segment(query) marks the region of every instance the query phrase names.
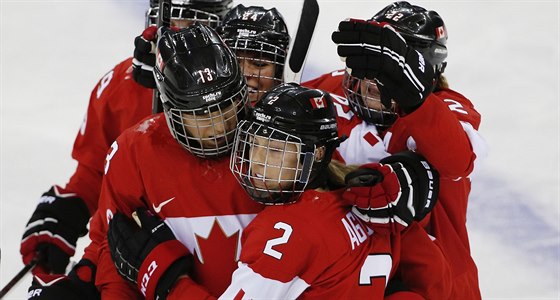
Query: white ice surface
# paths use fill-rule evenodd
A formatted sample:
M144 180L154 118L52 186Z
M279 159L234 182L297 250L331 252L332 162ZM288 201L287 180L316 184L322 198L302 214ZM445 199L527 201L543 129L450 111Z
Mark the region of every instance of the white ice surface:
M544 1L419 1L415 3L438 11L444 17L450 37L447 75L452 87L471 99L484 117L480 130L490 144L490 155L474 180L468 220L473 255L479 267L483 299L560 299L559 123L559 1ZM84 0L33 1L29 0L0 0L0 115L0 249L0 287L4 286L23 266L19 254L19 241L25 225L40 195L54 183L65 184L75 167L70 155L72 144L85 112L90 92L99 78L121 60L131 55L133 38L143 29L143 13L148 1ZM303 79L308 79L342 66L330 37L339 20L349 17L367 18L390 2L384 1L365 1L319 0L322 12ZM283 0L279 1L243 1L243 3L278 7L293 32L301 1ZM30 277L26 277L6 299L24 299Z

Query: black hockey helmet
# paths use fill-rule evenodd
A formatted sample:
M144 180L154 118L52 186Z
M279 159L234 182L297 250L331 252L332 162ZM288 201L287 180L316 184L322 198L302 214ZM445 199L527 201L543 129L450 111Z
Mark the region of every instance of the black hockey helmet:
M154 68L154 75L163 105L164 112L173 135L181 145L194 154L202 157L217 156L227 153L231 150L236 126L230 129L232 120L236 123L244 117L247 104L247 94L245 82L238 65L235 56L214 30L203 24L197 23L189 27L175 32L171 29L163 28L157 43L156 56L156 64ZM213 127L214 133L210 136L203 136L208 127Z
M247 60L253 61L256 65L269 64L274 64L274 74L266 75L249 70L243 70L247 77L267 78L273 80L276 86L283 82L282 77L284 65L290 38L284 19L280 13L276 8L266 9L259 6L252 6L246 7L240 3L227 13L224 17L218 31L229 46L236 54L242 67L245 65L242 61ZM252 91L257 92L262 96L267 90ZM248 56L247 52L253 54Z
M339 144L335 107L329 94L319 90L305 88L294 83L280 85L267 92L261 100L256 103L248 119L239 124L230 166L235 177L253 199L264 204L282 204L294 202L305 189L321 187L326 184L328 165L335 149Z
M412 5L405 1L399 1L389 5L373 16L372 19L378 22L387 22L392 26L401 34L408 44L421 53L427 61L433 65L435 69L435 76L439 77L444 70L446 65L445 60L448 54L446 46L448 37L446 28L443 20L437 12L433 11L429 11L420 6Z
M208 25L213 28L216 28L220 23L221 19L231 7L232 3L232 0L171 0L171 20L185 20L195 22L200 22ZM159 0L150 0L150 7L146 13L146 27L156 25L159 13Z
M370 20L388 23L406 40L407 44L422 54L424 58L434 66L434 86L436 86L441 74L445 71L447 52L446 44L447 40L447 32L444 22L437 12L427 10L419 6L412 5L405 1L398 1L387 6L373 16ZM391 126L397 119L396 105L393 101L390 108L382 105L376 81L356 78L346 72L343 82L343 89L353 111L365 121L383 130Z

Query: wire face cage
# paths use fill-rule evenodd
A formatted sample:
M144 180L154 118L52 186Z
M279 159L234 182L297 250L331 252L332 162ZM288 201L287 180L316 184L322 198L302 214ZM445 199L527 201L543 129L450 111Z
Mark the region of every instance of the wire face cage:
M269 205L290 203L296 201L307 185L312 168L315 149L303 150L306 146L299 137L290 134L259 123L248 121L243 121L239 124L230 163L230 168L237 180L254 200Z

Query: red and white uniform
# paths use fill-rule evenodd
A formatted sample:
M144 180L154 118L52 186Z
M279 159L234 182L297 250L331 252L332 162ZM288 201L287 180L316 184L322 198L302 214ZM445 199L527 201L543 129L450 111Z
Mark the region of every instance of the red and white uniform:
M101 79L91 93L86 116L74 143L72 157L78 161L78 166L66 187L66 191L74 193L84 200L92 215L97 208L103 172L103 167L107 151L112 143L123 131L151 114L152 90L144 87L135 82L132 77L132 58L128 58L117 65Z
M124 132L112 145L108 152L98 214L106 216L100 226L92 229L92 237L98 238L105 237L109 218L117 210L129 216L137 207L146 207L165 221L179 241L183 243L194 256L195 264L192 279L197 283L205 287L211 295L219 296L231 282L231 275L236 268L241 250L241 232L264 207L249 198L229 170L229 157L218 159L201 159L189 153L172 137L163 114L159 114L142 121ZM129 285L126 296L122 289L126 284L114 267L105 238L101 243L96 281L104 299L131 299L139 296L136 288Z
M399 118L389 129L381 133L374 126L366 124L353 114L346 99L342 97L343 93L342 87L343 71L335 71L303 84L308 87L321 89L331 93L337 108L340 135L348 135L348 139L342 143L334 157L350 164L361 164L371 162L376 162L392 153L408 150L413 150L423 155L440 173L440 187L439 202L432 211L429 221L429 233L437 238L450 262L453 269L454 285L452 299L480 299L480 293L478 288L477 269L470 255L470 249L466 227L467 204L471 186L469 176L472 172L478 160L486 155L486 143L477 130L480 123L480 115L469 100L462 95L448 88L431 94L419 108L410 114Z
M225 299L364 299L383 299L384 289L394 264L389 237L374 233L369 229L345 207L340 204L340 192L317 192L309 189L302 196L298 202L291 205L266 207L245 230L243 234L243 249L239 266L233 275L232 284L221 297Z

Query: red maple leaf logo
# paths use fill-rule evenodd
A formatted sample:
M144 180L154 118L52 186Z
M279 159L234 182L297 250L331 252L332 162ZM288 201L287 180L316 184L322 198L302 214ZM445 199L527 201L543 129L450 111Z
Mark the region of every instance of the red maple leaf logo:
M229 285L231 281L231 276L233 272L237 267L238 252L241 232L237 231L228 237L225 232L217 220L215 219L212 225L212 228L207 238L196 235L195 236L199 251L195 251L193 278L198 283L206 287L209 292L216 296L221 295Z

